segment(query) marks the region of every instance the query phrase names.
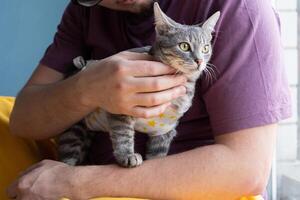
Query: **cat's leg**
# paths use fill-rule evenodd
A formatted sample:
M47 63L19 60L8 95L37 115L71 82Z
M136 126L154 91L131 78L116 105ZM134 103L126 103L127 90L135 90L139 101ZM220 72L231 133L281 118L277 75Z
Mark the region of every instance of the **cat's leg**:
M147 147L146 158L147 160L156 158L166 156L169 150L170 145L173 139L176 135L177 131L174 129L165 134L156 136L150 136L148 141L147 143Z
M134 124L135 122L133 118L128 116L122 115L117 115L108 113L107 116L110 131L110 135L113 147L113 151L115 158L119 165L123 166L124 167L135 167L141 164L143 160L141 155L137 153L134 152Z
M93 133L89 132L86 127L82 124L78 123L65 132L61 134L58 138L58 152L59 160L65 163L73 166L83 164L81 163L85 162L86 155L91 144L92 136L93 138Z

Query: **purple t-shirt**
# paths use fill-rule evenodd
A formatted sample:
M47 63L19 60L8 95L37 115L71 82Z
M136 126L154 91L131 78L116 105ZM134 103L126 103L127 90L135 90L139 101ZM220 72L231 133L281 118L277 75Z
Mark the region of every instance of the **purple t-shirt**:
M214 136L254 127L274 123L291 116L291 106L288 85L283 68L282 51L280 36L279 20L271 5L270 1L246 0L237 1L211 0L200 1L196 0L161 0L161 6L163 11L174 20L186 24L196 24L204 21L216 11L221 11L221 18L218 23L214 39L213 56L211 61L216 67L217 80L211 83L202 78L198 81L193 105L180 121L178 128L178 134L171 145L170 154L177 153L205 145L214 143ZM122 12L110 10L106 8L98 6L90 8L86 8L70 3L66 9L53 42L49 47L41 61L42 64L65 74L72 73L75 69L72 63L73 58L81 55L88 59L101 59L127 49L149 45L153 42L155 34L153 22L153 16L148 17ZM90 159L92 163L99 164L114 163L111 146L108 134L97 134L95 138ZM136 150L143 154L145 150L147 135L137 133L135 143Z

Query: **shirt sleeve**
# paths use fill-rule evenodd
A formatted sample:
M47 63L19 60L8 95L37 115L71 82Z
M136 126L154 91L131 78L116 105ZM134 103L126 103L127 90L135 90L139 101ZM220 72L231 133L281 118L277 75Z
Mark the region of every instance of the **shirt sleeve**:
M60 72L66 74L70 73L76 69L73 65L73 59L78 56L85 56L87 53L87 48L84 42L84 8L81 6L70 3L65 10L63 16L59 25L52 44L48 47L45 53L40 62L40 63Z
M203 89L203 97L209 117L213 133L217 135L274 123L287 118L291 116L291 106L290 93L284 71L282 55L282 48L280 36L280 26L278 16L272 7L270 1L244 0L240 1L222 1L220 11L221 9L222 16L217 26L214 47L214 54L212 58L211 63L215 65L214 73L218 76L217 80L207 89ZM202 85L206 84L204 79Z

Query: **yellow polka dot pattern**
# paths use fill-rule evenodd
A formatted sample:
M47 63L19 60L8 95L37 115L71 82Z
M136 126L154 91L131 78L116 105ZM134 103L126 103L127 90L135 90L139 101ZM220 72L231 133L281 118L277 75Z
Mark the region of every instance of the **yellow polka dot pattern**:
M181 117L176 111L174 108L168 108L165 113L159 115L159 116L148 119L138 118L135 126L135 130L148 134L151 136L160 135L164 134L175 128L177 124L178 119Z
M149 122L148 120L148 125L151 127L155 127L156 126L156 122L154 120L150 120ZM144 128L146 128L145 126Z

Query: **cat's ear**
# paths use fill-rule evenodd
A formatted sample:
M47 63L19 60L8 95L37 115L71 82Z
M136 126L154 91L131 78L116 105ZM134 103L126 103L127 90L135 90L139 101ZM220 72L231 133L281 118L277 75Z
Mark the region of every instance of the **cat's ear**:
M219 10L218 12L217 12L211 16L208 20L206 20L202 26L202 28L210 33L214 32L215 28L216 25L219 19L221 14Z
M176 27L177 25L177 23L167 16L161 9L158 3L156 1L154 4L154 14L156 29L157 31L162 30L168 29L172 27Z

